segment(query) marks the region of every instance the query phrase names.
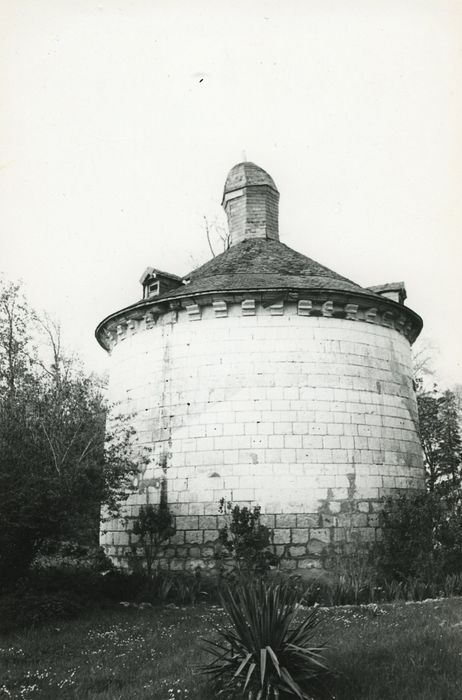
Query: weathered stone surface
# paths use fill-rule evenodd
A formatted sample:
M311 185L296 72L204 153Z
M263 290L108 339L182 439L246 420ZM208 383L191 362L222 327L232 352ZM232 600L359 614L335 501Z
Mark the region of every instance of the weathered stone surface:
M283 560L282 560L280 565L283 570L288 570L295 569L297 566L297 560L285 559Z
M296 528L314 528L318 527L320 523L320 519L319 515L315 514L309 514L299 513L296 517Z
M309 558L305 558L297 561L297 568L300 569L318 569L322 568L322 564L320 560L318 559Z
M309 529L302 529L294 528L291 532L291 540L293 544L297 544L301 543L306 544L309 538Z
M324 528L333 528L337 527L338 523L338 519L336 516L328 514L322 514L320 521L321 519L320 525Z
M172 559L170 563L170 570L175 571L181 571L185 569L185 560L181 559Z
M276 514L276 528L291 528L296 527L296 515L292 514Z
M357 505L359 511L363 512L364 513L369 513L370 509L370 503L368 502L360 501Z
M176 526L177 530L185 530L198 529L199 525L198 516L176 516Z
M357 528L363 528L367 526L368 518L368 516L364 513L356 513L351 515L351 526Z
M202 530L191 530L185 532L185 542L190 544L195 543L202 543L204 538L204 534Z
M260 520L261 524L271 529L275 527L275 515L265 514L260 515Z
M169 538L169 544L174 545L180 545L184 543L185 536L185 532L182 530L178 530L173 536Z
M211 530L217 528L217 517L210 515L204 515L199 517L198 522L198 527L203 530Z
M273 540L274 544L283 544L290 543L291 539L291 533L290 529L286 528L287 529L275 529L273 532Z
M310 530L310 540L316 540L320 541L324 543L329 543L331 538L331 530L328 528L318 528Z
M309 554L319 555L323 552L326 546L327 545L323 542L319 540L311 540L308 544L307 546L307 550Z

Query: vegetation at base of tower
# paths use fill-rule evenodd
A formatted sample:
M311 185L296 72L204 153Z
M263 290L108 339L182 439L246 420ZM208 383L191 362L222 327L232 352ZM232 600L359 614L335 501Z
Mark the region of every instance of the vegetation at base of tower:
M442 391L434 384L432 389L425 389L421 372L416 378L419 429L426 473L426 492L409 493L385 500L381 515L382 523L382 540L375 548L374 567L378 576L390 585L403 586L411 596L417 593L417 588L443 590L449 577L462 575L462 442L460 432L460 415L457 398L450 390ZM426 374L432 374L427 367Z
M89 536L88 529L98 530L100 506L104 504L107 517L116 517L131 488L139 467L139 461L133 459L134 432L126 418L114 414L106 404L96 377L86 374L75 357L64 352L59 325L46 316L40 317L28 305L17 284L1 284L0 292L0 578L4 580L17 578L26 571L45 541Z
M153 572L153 567L162 546L167 540L175 534L174 518L170 511L166 498L162 496L162 489L161 491L161 499L158 505L149 504L140 506L138 517L133 521L132 531L138 538L138 545L143 549L147 575L151 579ZM164 487L165 479L162 482L161 489Z
M225 551L228 557L232 557L233 567L238 574L249 575L264 575L274 566L278 563L279 559L269 548L272 543L272 531L266 526L261 523L261 508L258 504L252 508L231 503L223 498L219 502L218 512L225 517L225 525L219 530L218 541ZM222 559L222 555L218 553L217 558Z
M462 574L462 499L452 492L450 496L434 491L411 494L404 494L397 498L387 498L382 512L383 530L383 538L376 549L375 567L379 575L390 581L405 582L410 579L417 579L423 584L433 583L439 585L449 576Z
M225 628L217 626L217 639L206 640L205 644L213 659L203 670L211 677L217 695L232 689L249 700L278 699L282 693L304 700L312 700L320 691L320 680L328 671L323 653L325 646L313 640L318 621L317 608L300 609L301 598L289 580L268 582L260 578L252 578L233 587L225 586L221 595L221 603L229 623Z

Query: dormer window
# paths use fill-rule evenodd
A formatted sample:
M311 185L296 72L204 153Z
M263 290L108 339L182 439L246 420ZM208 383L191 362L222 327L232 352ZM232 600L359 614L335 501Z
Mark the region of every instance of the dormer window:
M159 295L159 282L157 281L158 282L153 282L148 284L145 288L146 296L148 298Z
M143 299L148 299L162 295L169 291L174 289L181 285L182 281L182 278L176 275L158 270L152 267L147 267L140 279L140 282L143 287Z
M396 282L394 283L388 283L369 287L367 288L379 295L390 299L398 303L403 304L407 296L405 287L404 282Z

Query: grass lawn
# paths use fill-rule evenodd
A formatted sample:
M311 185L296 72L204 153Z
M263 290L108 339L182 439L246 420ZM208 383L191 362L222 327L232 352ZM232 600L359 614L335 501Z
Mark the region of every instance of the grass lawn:
M0 637L0 698L92 699L105 700L171 699L214 700L197 668L207 658L200 645L200 637L213 635L213 625L223 622L223 612L217 607L200 605L196 607L125 608L121 606L69 622L58 622L53 626ZM318 636L328 642L327 658L338 675L331 681L332 696L338 700L460 700L462 696L462 598L420 603L387 605L375 607L321 609Z

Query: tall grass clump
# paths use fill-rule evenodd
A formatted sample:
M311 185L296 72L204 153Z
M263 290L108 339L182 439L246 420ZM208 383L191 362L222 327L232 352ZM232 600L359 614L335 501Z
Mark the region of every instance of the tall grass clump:
M315 632L318 622L316 608L302 608L299 604L300 597L290 582L266 581L262 579L251 579L240 583L233 588L225 584L221 593L221 602L229 622L229 627L225 629L217 628L218 640L205 640L206 648L214 658L203 670L210 676L217 696L232 692L238 692L248 700L278 699L281 695L307 700L320 696L322 678L328 671L323 655L324 646L315 642Z

